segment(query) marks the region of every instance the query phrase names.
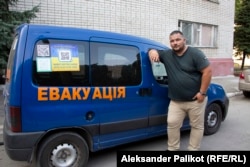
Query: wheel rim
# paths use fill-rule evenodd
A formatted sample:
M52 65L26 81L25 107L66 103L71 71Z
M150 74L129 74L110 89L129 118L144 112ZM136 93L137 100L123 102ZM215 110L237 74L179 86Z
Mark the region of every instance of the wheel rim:
M211 111L210 113L209 111L207 122L209 127L214 127L216 124L218 119L217 115L215 111Z
M77 157L77 153L75 148L70 144L65 144L59 145L52 151L51 160L53 165L57 167L64 167L71 166L75 161Z

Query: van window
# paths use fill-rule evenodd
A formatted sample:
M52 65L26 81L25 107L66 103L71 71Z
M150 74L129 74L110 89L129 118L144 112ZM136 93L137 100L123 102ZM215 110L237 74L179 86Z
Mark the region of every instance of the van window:
M13 63L15 55L15 53L17 45L18 40L18 36L16 36L13 41L12 44L8 59L6 74L6 81L10 81L11 71L12 66L13 68Z
M160 62L153 62L152 65L153 74L157 82L161 84L168 84L168 79L166 70L164 64Z
M89 61L88 54L89 56L88 46L88 42L77 41L55 40L45 39L37 42L36 45L33 56L33 81L36 85L43 86L86 86L90 84L89 77Z
M92 42L90 46L91 60L91 68L92 84L95 86L130 86L137 85L141 83L141 60L139 52L139 49L133 46L128 46L115 44L97 43Z

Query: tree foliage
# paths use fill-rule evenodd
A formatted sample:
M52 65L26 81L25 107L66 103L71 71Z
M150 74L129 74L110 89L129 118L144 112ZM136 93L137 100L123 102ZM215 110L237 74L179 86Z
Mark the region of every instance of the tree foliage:
M39 4L38 6L34 6L32 9L24 11L11 11L9 7L14 6L17 4L18 0L0 0L0 69L1 69L5 68L8 57L9 52L14 35L15 28L19 25L25 23L29 23L31 19L36 17L36 12L39 12Z
M250 0L236 0L235 7L235 22L234 41L234 46L237 52L235 53L241 53L243 54L243 58L241 68L242 70L244 67L245 57L250 54L250 11Z

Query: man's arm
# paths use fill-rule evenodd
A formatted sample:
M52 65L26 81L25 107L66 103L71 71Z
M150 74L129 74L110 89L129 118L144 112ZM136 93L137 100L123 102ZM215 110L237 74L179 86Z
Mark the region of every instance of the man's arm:
M200 91L202 93L206 93L211 81L212 75L212 69L210 65L208 66L203 69L202 69L201 73L202 72L201 84Z
M157 50L153 49L149 50L148 54L149 56L150 61L151 59L151 62L159 62L160 60L159 55Z
M201 70L202 76L201 81L200 92L199 92L195 95L193 99L197 99L199 101L197 102L201 102L203 101L205 96L206 96L207 90L210 84L212 76L212 69L210 65L208 65L208 66Z

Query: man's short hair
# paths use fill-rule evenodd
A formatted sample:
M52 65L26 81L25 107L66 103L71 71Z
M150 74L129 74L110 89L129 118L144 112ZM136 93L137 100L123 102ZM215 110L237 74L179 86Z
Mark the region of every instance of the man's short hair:
M175 30L171 32L170 35L171 36L175 34L182 34L180 35L184 36L182 32L179 30Z

